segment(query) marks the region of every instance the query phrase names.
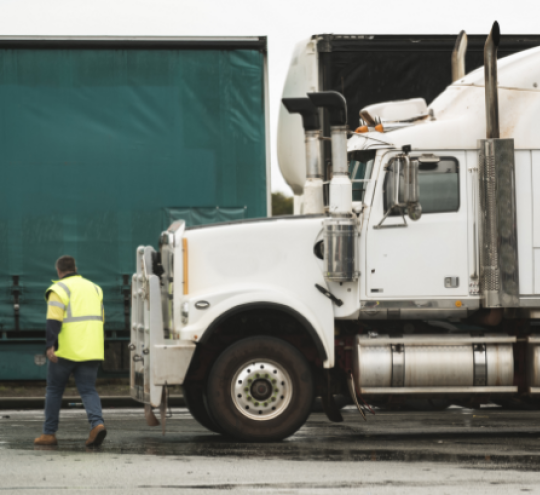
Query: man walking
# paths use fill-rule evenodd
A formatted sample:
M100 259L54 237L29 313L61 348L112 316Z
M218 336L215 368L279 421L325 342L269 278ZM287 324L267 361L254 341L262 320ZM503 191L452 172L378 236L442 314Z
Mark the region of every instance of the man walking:
M86 446L97 446L102 443L106 435L100 399L95 387L99 363L104 360L104 337L103 324L104 320L103 297L101 288L78 274L74 258L70 256L62 256L55 262L59 280L46 290L45 297L48 304L47 317L46 342L48 362L45 410L45 420L43 428L43 434L33 442L37 445L57 445L57 440L55 434L58 428L62 396L69 377L73 373L78 390L83 402L92 429L86 442Z

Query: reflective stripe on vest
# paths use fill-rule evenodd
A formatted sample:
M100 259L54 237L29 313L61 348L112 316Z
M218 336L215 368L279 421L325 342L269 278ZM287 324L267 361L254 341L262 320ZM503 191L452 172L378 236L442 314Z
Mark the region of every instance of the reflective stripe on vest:
M71 292L68 286L60 281L55 284L58 285L64 289L68 296L70 300L67 306L66 312L67 314L63 321L65 323L75 322L94 321L99 321L103 322L103 315L99 316L89 316L73 317L71 310ZM52 302L49 304L65 308L64 304ZM98 288L94 283L94 287L99 297L99 292ZM103 305L101 305L102 310L103 312Z
M48 305L58 307L65 310L66 306L62 303L57 301L50 301L49 300Z

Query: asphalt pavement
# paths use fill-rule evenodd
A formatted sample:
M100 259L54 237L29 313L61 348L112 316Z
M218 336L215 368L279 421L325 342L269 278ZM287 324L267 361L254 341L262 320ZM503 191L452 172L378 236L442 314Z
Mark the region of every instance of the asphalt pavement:
M86 493L90 490L113 494L150 493L214 494L219 492L310 494L339 494L427 493L540 493L540 411L508 411L488 406L477 410L454 408L438 412L379 411L366 422L350 407L344 410L345 422L338 424L329 422L322 413L313 413L304 427L292 437L282 442L267 444L242 444L209 432L199 425L184 408L173 408L163 437L161 427L147 427L141 409L105 409L104 414L109 433L102 448L86 450L84 442L89 430L84 410L62 410L58 448L33 447L33 438L41 432L42 411L0 411L0 493Z

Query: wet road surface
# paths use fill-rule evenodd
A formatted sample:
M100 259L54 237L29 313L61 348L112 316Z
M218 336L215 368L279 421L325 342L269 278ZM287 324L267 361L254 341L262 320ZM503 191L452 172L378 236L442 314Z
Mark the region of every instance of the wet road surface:
M488 407L475 410L455 408L440 412L379 411L366 422L350 407L344 411L344 424L330 423L322 413L313 413L304 427L287 441L269 444L241 444L209 432L193 420L186 409L175 409L167 422L167 435L162 437L161 428L147 427L141 409L109 409L104 411L109 434L102 448L88 451L83 444L89 431L84 410L62 410L59 438L59 447L35 449L31 441L41 432L42 411L0 411L0 495L4 493L81 493L95 490L105 493L217 493L223 491L245 493L303 493L331 494L368 493L372 494L404 492L425 493L503 493L540 492L540 411L508 411Z

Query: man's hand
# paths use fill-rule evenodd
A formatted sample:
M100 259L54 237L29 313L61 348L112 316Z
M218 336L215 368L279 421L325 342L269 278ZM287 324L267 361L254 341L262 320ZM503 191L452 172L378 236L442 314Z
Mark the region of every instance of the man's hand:
M51 362L56 363L58 362L58 359L55 353L55 350L53 345L46 350L46 354L48 358Z

